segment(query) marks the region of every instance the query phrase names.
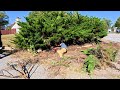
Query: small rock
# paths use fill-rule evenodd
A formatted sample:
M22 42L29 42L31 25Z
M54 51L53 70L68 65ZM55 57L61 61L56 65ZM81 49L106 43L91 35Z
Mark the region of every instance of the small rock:
M39 53L43 51L40 49L37 50L38 54Z
M5 47L4 50L13 50L15 48L9 47Z

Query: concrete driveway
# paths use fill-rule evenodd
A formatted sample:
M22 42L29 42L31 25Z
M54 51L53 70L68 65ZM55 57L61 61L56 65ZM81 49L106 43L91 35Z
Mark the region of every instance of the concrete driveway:
M103 39L109 40L115 42L120 42L120 34L114 33L109 33L108 36L104 37Z

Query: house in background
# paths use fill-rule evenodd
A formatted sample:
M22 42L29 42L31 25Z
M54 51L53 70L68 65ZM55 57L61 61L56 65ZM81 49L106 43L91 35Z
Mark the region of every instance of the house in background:
M118 29L117 27L111 27L113 28L109 28L108 31L108 32L112 32L116 33Z
M18 33L20 28L21 28L18 24L19 20L20 21L22 20L18 17L17 17L14 23L14 25L13 23L11 29L16 29L16 33Z
M114 27L113 30L115 33L117 31L117 27Z
M110 27L108 30L108 32L111 32L112 31Z

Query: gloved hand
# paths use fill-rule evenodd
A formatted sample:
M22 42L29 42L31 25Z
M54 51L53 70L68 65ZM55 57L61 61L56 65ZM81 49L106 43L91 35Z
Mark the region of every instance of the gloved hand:
M59 48L60 47L56 47L51 50L55 53L56 53Z

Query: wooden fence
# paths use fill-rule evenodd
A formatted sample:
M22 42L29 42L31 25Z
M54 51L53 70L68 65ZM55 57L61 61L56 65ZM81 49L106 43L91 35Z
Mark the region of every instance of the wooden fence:
M15 34L16 33L16 29L13 29L9 30L1 30L1 34L4 35L11 34Z

